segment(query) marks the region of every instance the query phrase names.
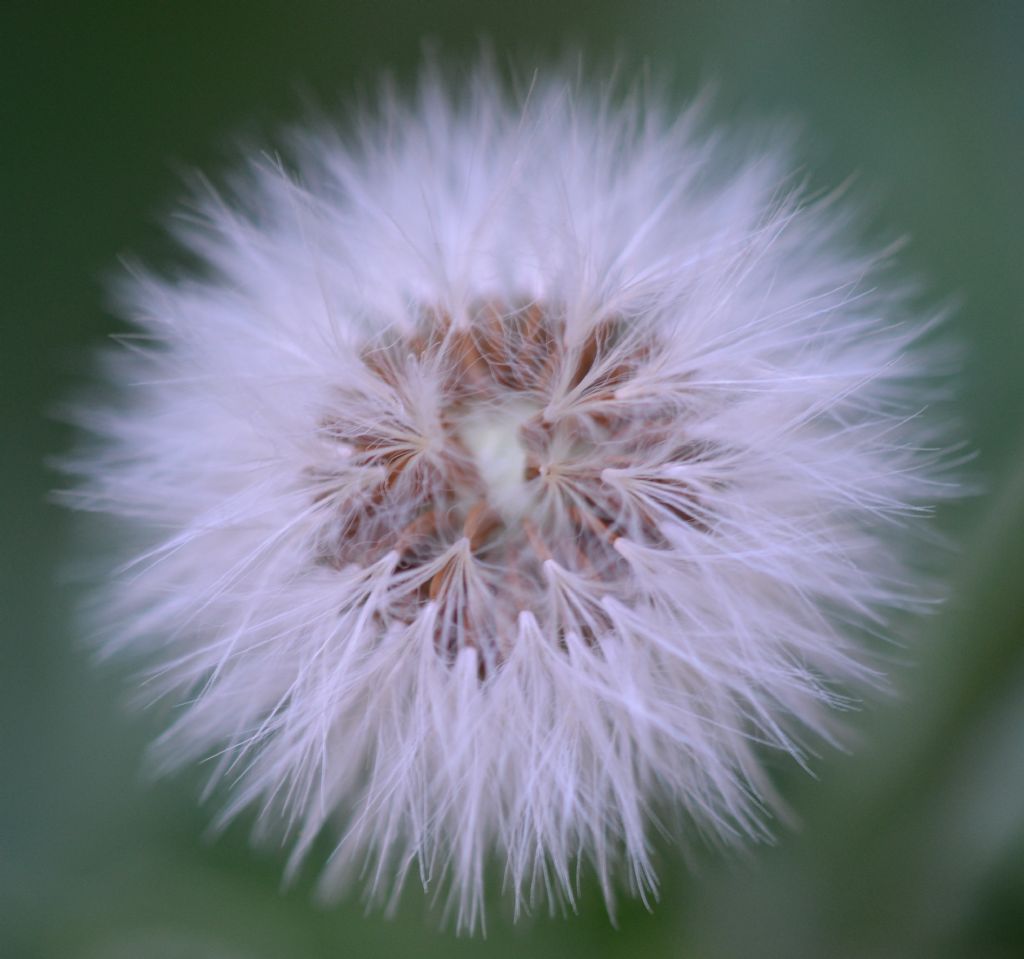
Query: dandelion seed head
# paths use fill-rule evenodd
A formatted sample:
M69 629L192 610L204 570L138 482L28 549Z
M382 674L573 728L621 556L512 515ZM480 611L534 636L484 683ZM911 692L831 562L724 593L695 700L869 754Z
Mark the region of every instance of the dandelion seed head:
M328 898L356 884L387 903L412 873L445 899L460 928L482 924L487 863L498 861L517 909L576 903L578 862L594 870L610 907L620 886L646 898L657 890L649 836L655 805L680 811L687 829L729 841L763 837L774 796L763 758L776 750L805 763L854 689L874 678L867 638L889 635L891 611L924 608L931 593L907 556L906 526L956 487L943 481L944 435L923 415L937 363L904 290L888 290L883 256L857 253L841 203L805 197L788 176L785 150L759 151L744 161L704 130L698 109L672 118L656 97L589 91L553 76L515 97L485 68L460 93L431 75L408 100L387 95L351 134L319 130L299 136L290 164L254 159L225 197L207 188L176 230L203 268L170 280L139 272L124 287L125 310L142 334L107 360L123 399L80 415L97 440L71 463L74 505L122 518L135 546L103 595L104 648L146 662L148 695L185 703L156 747L169 768L207 759L225 802L221 822L255 808L258 832L290 838L293 872L325 831L337 842L320 880Z

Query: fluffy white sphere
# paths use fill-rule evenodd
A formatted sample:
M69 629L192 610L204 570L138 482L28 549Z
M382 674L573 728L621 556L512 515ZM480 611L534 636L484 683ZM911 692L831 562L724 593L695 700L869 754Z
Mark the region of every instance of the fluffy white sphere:
M924 592L897 542L904 519L944 493L919 413L930 359L914 344L928 325L907 317L902 294L877 288L878 256L852 254L841 237L846 221L834 201L805 201L786 176L784 150L737 160L734 149L703 135L693 110L673 120L650 97L621 97L543 78L517 99L483 69L460 95L428 76L414 99L387 98L350 133L300 136L291 168L257 156L223 199L209 192L179 229L200 265L191 278L133 277L125 304L141 334L109 361L122 398L81 417L99 439L76 462L78 506L122 517L144 544L105 593L106 649L141 656L152 672L149 688L186 702L159 745L170 765L213 756L228 797L225 818L255 806L262 827L293 837L293 868L328 823L339 839L322 881L332 894L363 868L369 892L386 896L415 868L426 884L444 883L460 927L480 924L486 863L498 859L518 905L574 900L578 860L591 863L611 904L619 871L641 896L655 888L647 836L652 807L680 810L688 827L725 838L758 833L771 796L760 753L775 749L803 758L848 684L868 677L862 638L885 629L886 609L920 605Z

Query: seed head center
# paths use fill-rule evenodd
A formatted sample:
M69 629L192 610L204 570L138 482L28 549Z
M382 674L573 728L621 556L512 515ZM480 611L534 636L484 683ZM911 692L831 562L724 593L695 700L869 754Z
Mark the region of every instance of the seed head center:
M475 407L463 417L458 429L459 438L472 455L476 466L486 486L490 504L507 520L521 516L527 511L530 501L530 490L526 474L527 454L522 441L521 427L538 412L538 407L522 400L510 400L505 402L483 404Z

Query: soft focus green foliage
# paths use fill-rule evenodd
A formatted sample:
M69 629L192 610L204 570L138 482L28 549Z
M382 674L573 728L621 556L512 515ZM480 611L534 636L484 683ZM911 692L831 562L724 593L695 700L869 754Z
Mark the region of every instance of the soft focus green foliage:
M304 2L32 4L11 0L0 9L3 82L2 428L3 778L0 794L0 956L72 959L263 959L267 957L520 955L825 956L1012 956L1024 953L1024 213L1021 178L1024 149L1024 6L1014 3L677 2L602 0L592 3L318 0ZM314 104L330 107L372 84L382 67L409 75L427 37L453 58L472 56L482 36L524 70L535 57L575 48L592 61L649 65L682 100L713 80L715 120L799 121L811 182L824 185L858 174L854 188L875 202L885 231L912 237L901 261L941 301L961 301L952 325L966 347L958 405L984 491L939 519L956 543L951 603L927 622L912 625L906 665L894 670L898 696L853 718L863 742L851 754L823 756L814 778L782 772L799 827L780 827L778 846L725 857L696 848L696 874L670 849L663 850L663 895L653 915L628 902L612 930L594 889L585 888L580 916L511 925L498 905L486 940L458 940L437 929L414 890L395 920L363 915L358 903L327 911L311 904L308 883L280 892L281 855L250 850L242 827L211 843L203 838L209 810L196 808L194 781L148 784L142 775L144 744L160 726L159 716L125 718L121 676L93 668L75 633L72 592L61 583L73 537L69 519L45 500L56 479L43 462L69 445L69 433L47 414L89 377L89 349L119 325L103 308L103 284L122 252L167 262L158 219L180 191L180 169L230 166L234 136L264 140Z

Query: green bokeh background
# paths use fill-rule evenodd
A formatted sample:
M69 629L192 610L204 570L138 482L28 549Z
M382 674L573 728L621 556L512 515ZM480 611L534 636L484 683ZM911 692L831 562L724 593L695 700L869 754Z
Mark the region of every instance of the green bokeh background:
M353 956L590 956L980 957L1024 955L1024 173L1024 4L1012 2L657 2L653 0L425 2L19 2L0 4L0 107L2 486L0 729L0 956L70 959L251 959ZM889 232L912 237L901 259L908 273L925 278L938 303L956 296L961 304L952 324L966 346L958 405L983 492L939 517L959 548L951 560L952 599L938 615L909 629L908 665L896 671L898 696L855 717L863 742L853 753L822 756L814 778L785 774L783 785L801 822L795 830L780 828L778 845L723 857L698 850L695 873L669 848L662 850L662 899L652 914L627 903L612 928L591 885L576 916L511 924L500 903L492 910L488 939L459 939L438 929L422 897L411 894L395 919L365 914L357 902L327 911L311 904L309 882L281 891L279 853L250 850L244 824L213 841L203 835L212 809L199 807L189 778L152 785L142 772L144 748L157 723L124 710L122 676L93 666L76 637L72 593L59 578L74 541L72 522L46 499L58 481L44 460L70 446L71 436L48 412L89 379L89 353L120 322L105 311L104 285L125 252L158 262L169 254L159 223L181 189L182 169L228 169L238 136L268 139L313 103L332 105L371 85L384 67L411 76L427 38L453 59L472 56L482 36L522 68L567 48L668 76L680 102L713 80L717 119L800 122L803 158L814 183L836 183L853 174Z

